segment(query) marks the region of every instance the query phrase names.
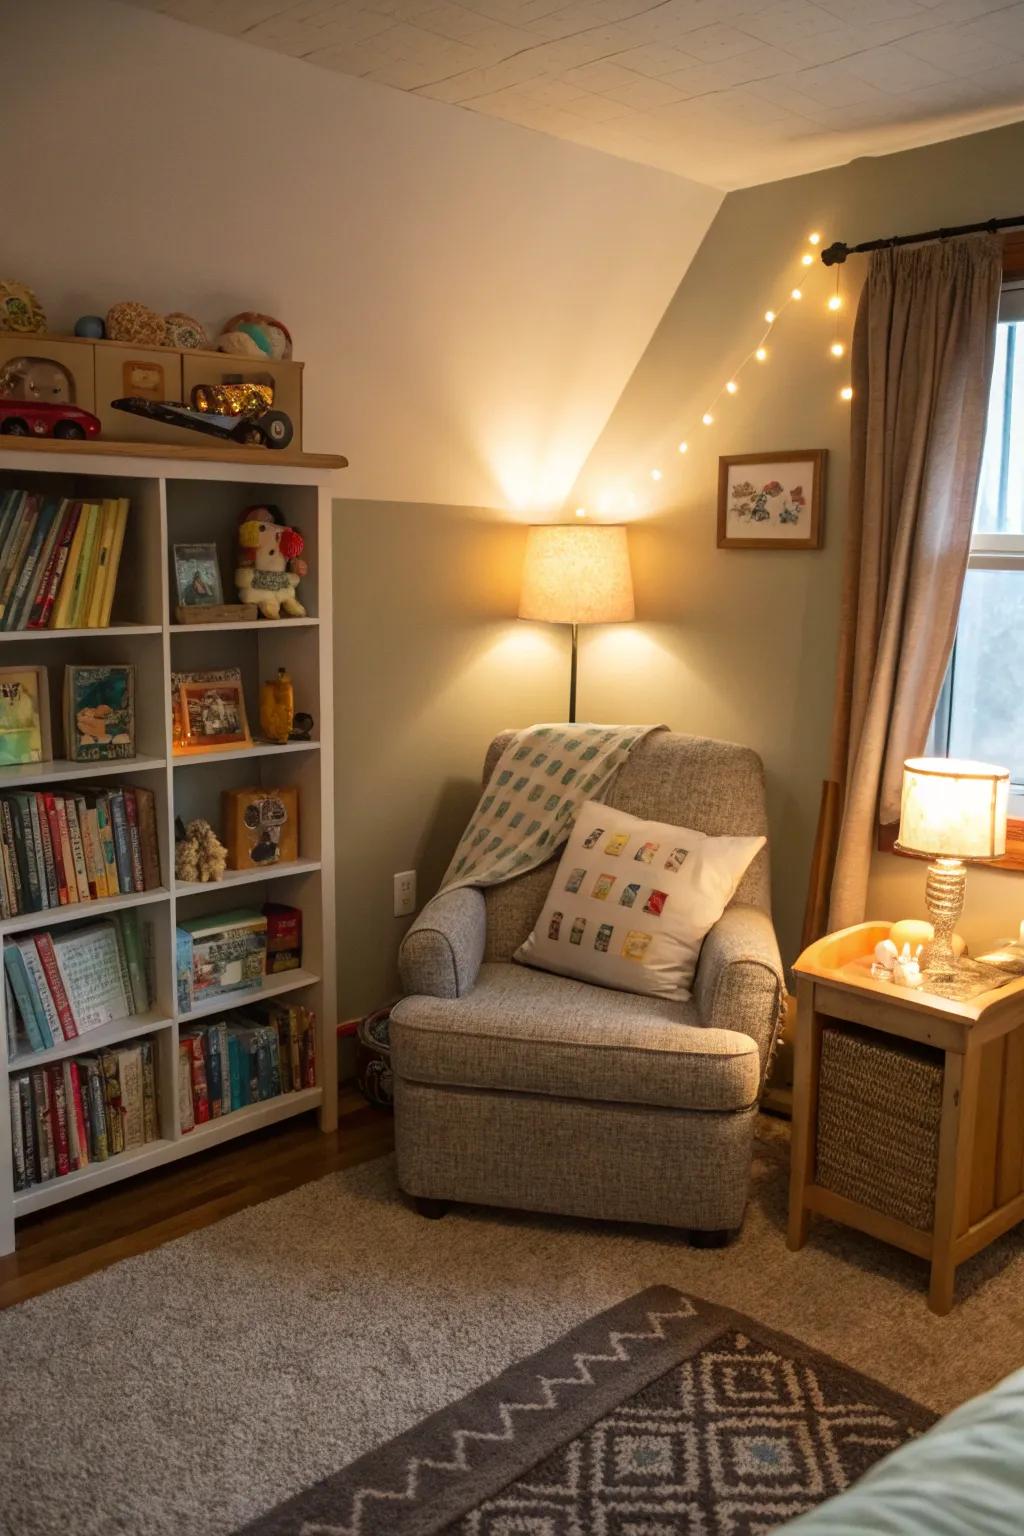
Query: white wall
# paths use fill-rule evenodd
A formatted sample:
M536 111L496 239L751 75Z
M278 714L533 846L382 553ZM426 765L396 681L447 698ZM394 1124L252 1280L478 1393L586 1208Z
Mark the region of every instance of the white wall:
M282 317L306 363L306 447L349 454L342 494L352 497L532 509L559 505L720 203L720 192L519 128L291 60L148 13L98 0L0 0L0 110L6 154L3 274L32 284L57 329L126 297L192 312L214 326L238 309L257 308Z

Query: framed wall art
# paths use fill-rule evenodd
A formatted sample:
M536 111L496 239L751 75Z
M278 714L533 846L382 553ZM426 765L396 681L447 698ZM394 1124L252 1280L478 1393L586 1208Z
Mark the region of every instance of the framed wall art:
M818 549L822 547L824 494L827 449L816 449L723 456L719 462L717 541L719 548L754 549Z

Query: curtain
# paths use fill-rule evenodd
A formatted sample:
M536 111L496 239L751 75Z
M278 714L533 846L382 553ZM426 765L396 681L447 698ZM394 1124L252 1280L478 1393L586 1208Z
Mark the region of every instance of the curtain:
M850 494L832 772L843 790L828 926L834 930L863 920L877 822L898 819L903 760L923 751L954 640L968 555L983 446L1002 274L1001 245L992 234L874 253L858 310L853 340Z

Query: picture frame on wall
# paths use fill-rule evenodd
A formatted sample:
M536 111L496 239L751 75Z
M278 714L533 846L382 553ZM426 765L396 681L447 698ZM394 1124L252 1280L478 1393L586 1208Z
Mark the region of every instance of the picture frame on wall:
M800 550L820 549L823 544L823 518L827 449L814 449L721 456L719 463L717 540L718 548Z

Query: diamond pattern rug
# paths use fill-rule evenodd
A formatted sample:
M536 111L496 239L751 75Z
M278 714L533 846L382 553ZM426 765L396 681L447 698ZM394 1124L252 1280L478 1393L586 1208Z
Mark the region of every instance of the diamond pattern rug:
M247 1536L475 1536L763 1536L847 1487L878 1459L933 1423L936 1416L833 1360L748 1319L666 1287L655 1287L611 1309L480 1389L244 1528Z

